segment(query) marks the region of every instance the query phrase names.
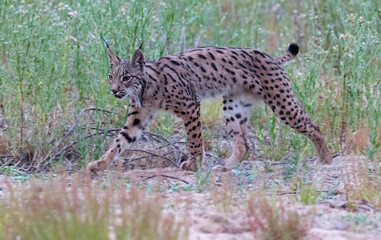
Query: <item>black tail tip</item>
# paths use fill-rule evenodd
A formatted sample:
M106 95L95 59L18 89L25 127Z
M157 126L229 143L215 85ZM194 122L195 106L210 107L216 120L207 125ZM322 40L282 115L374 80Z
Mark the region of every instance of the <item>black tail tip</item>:
M296 56L298 54L299 50L299 46L297 44L293 43L291 43L288 48L288 51L294 56Z

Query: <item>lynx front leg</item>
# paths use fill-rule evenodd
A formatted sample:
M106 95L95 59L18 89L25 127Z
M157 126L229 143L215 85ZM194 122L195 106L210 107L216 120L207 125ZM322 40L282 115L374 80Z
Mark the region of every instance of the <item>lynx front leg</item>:
M95 172L105 170L113 161L117 159L122 152L128 147L128 145L136 141L141 135L143 131L148 124L154 114L155 111L149 108L141 108L130 106L128 115L127 122L105 154L98 160L93 162L90 162L87 166L88 171Z
M200 167L203 159L203 147L202 134L200 114L200 103L196 101L194 104L189 104L186 114L182 115L178 114L183 120L187 130L188 142L188 146L189 156L188 160L181 164L181 168L186 170L197 171L198 169L198 163Z

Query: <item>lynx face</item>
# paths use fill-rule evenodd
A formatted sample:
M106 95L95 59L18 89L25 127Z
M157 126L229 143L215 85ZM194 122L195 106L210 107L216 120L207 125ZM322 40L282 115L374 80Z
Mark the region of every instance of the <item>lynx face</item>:
M137 105L141 106L142 97L145 86L145 82L143 78L144 72L144 59L143 55L140 50L136 50L130 61L126 61L119 58L108 48L107 51L110 62L110 69L108 79L110 86L110 90L113 95L117 98L122 99L128 97L134 99Z

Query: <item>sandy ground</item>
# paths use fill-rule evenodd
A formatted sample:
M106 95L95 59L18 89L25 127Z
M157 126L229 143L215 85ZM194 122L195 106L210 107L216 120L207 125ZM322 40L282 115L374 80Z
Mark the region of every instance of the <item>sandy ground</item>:
M219 239L223 240L244 239L253 239L253 234L250 230L246 205L249 198L265 195L273 197L284 204L287 210L297 211L310 227L305 239L332 239L336 240L347 239L381 239L381 213L374 210L370 204L361 201L356 211L347 208L343 182L350 181L355 185L361 168L359 164L366 161L357 156L335 157L332 165L315 165L314 161L309 161L304 164L307 171L301 171L298 178L303 177L306 182L311 182L318 192L327 193L330 197L324 200L320 199L315 205L302 205L292 187L295 183L291 180L285 181L282 174L285 164L274 162L269 165L261 161L242 162L240 170L222 173L214 170L208 179L210 186L209 191L182 190L191 184L195 184L196 178L194 173L172 168L141 170L132 170L122 173L132 184L139 182L155 185L160 184L166 190L159 192L166 203L164 207L165 211L173 214L181 221L187 223L190 240ZM4 197L7 193L4 183L4 175L0 175L0 198ZM245 182L237 172L249 172L253 173L253 179ZM262 189L266 185L266 190Z
M215 190L199 193L192 191L183 191L167 193L162 193L171 207L167 210L175 213L181 219L185 219L189 226L189 240L204 239L219 239L223 240L244 239L253 239L253 235L250 230L244 204L250 196L257 194L266 194L279 197L288 209L297 211L301 216L305 216L311 227L305 239L332 239L336 240L347 239L381 239L381 213L374 210L369 203L360 203L356 211L347 208L343 183L348 180L348 174L354 177L350 179L355 186L357 178L358 163L364 160L357 156L335 157L332 165L317 165L312 161L305 164L308 169L304 174L307 181L311 181L318 191L331 194L329 199L319 201L313 205L303 205L297 199L297 195L292 192L290 183L285 182L282 177L283 164L275 163L271 166L272 172L265 171L264 162L244 162L245 168L251 170L255 176L252 183L246 183L247 188L241 191L231 191L232 182L238 183L237 176L231 173L212 172L209 181L216 186ZM169 187L175 185L180 187L190 183L195 183L196 179L194 173L173 169L154 169L150 170L135 170L129 171L123 174L133 181L140 181L156 183L160 183ZM256 190L258 186L262 186L267 182L269 186L265 192ZM222 179L222 182L214 182Z

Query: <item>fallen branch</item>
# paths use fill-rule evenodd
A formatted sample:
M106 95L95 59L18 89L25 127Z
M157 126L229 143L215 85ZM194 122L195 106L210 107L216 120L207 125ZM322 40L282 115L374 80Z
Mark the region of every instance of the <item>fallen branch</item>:
M77 116L77 118L76 120L69 129L63 136L56 144L55 147L56 147L71 133L75 127L81 116L85 111L92 111L96 110L97 111L101 111L105 112L109 114L111 114L111 112L107 110L103 109L96 108L92 107L88 108L85 108L81 110Z
M57 142L55 143L53 147L50 151L34 169L40 170L44 170L48 167L51 162L61 156L65 152L74 147L80 141L75 141L61 147L60 144L73 132L78 124L80 119L84 112L89 111L102 111L108 114L112 113L107 110L92 107L83 109L77 114L76 120ZM168 157L164 155L159 154L145 150L141 149L126 149L126 151L139 152L145 153L155 157L158 157L166 160L178 167L180 166L182 156L187 156L188 154L183 151L181 147L176 144L181 142L173 142L158 134L147 132L143 133L147 140L152 139L152 143L155 147L155 149L160 149L165 148L170 146L174 148L174 151L169 151L175 154L179 160L175 161ZM106 134L108 136L115 136L115 132L122 130L118 128L114 128L107 130L91 127L89 129L98 131L95 134L94 132L84 137L86 139L102 134ZM33 163L36 157L36 152L33 157L32 162ZM28 168L28 170L34 167L32 163ZM157 142L162 146L155 146Z
M58 157L65 151L69 149L78 143L80 141L76 141L74 142L73 142L68 145L67 145L52 157L49 160L49 158L41 162L42 163L46 162L42 169L44 170L50 163L50 162ZM87 139L100 134L108 133L110 130L110 132L115 131L115 129L111 129L107 131L105 131L103 130L97 133L93 133L86 136L84 139ZM37 167L38 170L40 165L40 163Z
M153 178L158 177L164 177L173 179L181 181L185 183L185 184L189 184L188 182L184 180L173 176L159 174L157 175L153 175L144 179L143 181L146 181Z
M374 207L369 203L365 201L356 200L348 201L335 200L331 199L327 199L320 202L320 204L327 204L332 208L341 208L345 209L351 206L351 204L357 204L357 207L363 210L368 211L373 211L374 209Z
M29 158L31 154L31 153L28 149L28 151L24 153L20 159L18 160L16 164L13 165L16 167L18 167L21 162L26 158Z
M78 141L74 141L76 142L73 142L63 148L46 162L46 163L42 168L44 171L48 165L49 165L51 161L57 158L64 152L71 148L78 143ZM171 159L163 155L157 154L146 150L138 149L127 149L124 151L134 151L141 152L149 154L153 156L162 158L172 163L178 167L180 167L180 165ZM99 134L104 134L105 132L106 131L100 131L100 132L87 135L85 138L86 139L90 138ZM111 129L107 131L106 132L110 132L115 131L115 129ZM39 166L37 166L37 169L39 169Z
M34 152L32 160L28 168L27 170L26 168L26 172L30 172L29 171L32 167L34 163L38 152L44 140L44 136L45 138L48 134L49 132L49 128L47 125L46 129L45 134L41 139L37 148Z
M157 142L163 141L167 143L167 145L164 145L159 148L164 148L170 145L170 146L174 147L176 151L174 151L177 164L180 164L183 156L187 156L189 155L185 152L178 146L175 144L181 143L183 142L177 142L175 143L166 139L166 138L158 134L156 134L149 132L145 132L144 134L144 138L145 137L149 136L147 137L151 138ZM179 153L181 154L178 154Z
M63 140L73 131L82 114L86 111L94 111L94 110L106 112L106 113L110 114L111 112L107 110L91 107L89 108L85 108L81 110L77 116L76 120L72 125L65 133L62 138L58 140L58 141L55 145L42 161L42 162L46 162L46 161L50 162L50 158L52 154Z
M2 169L6 166L13 160L15 159L13 157L9 157L11 158L3 164L0 168L1 169Z
M141 152L149 154L153 156L160 157L169 161L178 167L180 167L180 165L175 162L171 159L165 156L151 152L146 150L138 149L127 149L124 151L134 151Z
M179 148L181 147L179 147L173 143L162 136L158 134L155 134L150 132L146 132L143 134L151 136L156 137L164 141L170 145L171 145L177 150L184 155L186 155L188 154L184 152Z

